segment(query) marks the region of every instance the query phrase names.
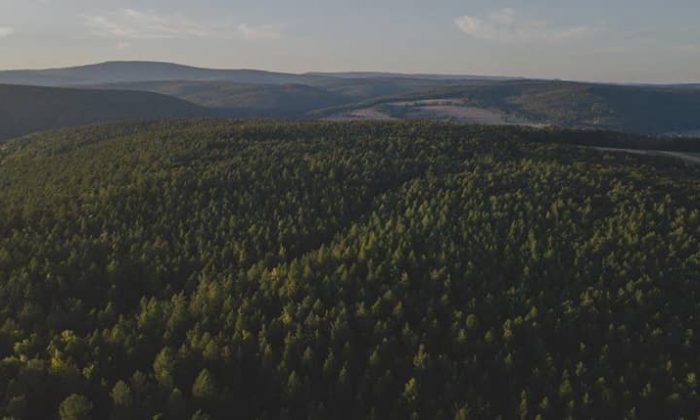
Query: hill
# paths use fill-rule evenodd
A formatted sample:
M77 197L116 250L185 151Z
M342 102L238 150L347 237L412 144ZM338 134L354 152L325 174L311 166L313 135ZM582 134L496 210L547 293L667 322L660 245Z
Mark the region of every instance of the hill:
M23 135L37 131L110 121L145 120L211 115L211 111L179 99L153 93L141 92L74 89L5 85L0 86L0 140Z
M103 89L133 90L154 92L166 95L177 97L202 106L218 110L220 114L242 117L304 117L310 112L317 109L347 104L356 101L353 97L333 92L333 90L312 86L296 84L246 84L227 82L165 81L167 82L142 82L110 84L98 86Z
M115 61L89 65L65 68L41 70L22 70L0 71L0 83L47 86L62 86L91 85L126 82L163 81L227 81L239 83L280 84L299 83L308 83L325 79L319 76L269 72L258 70L236 69L232 70L208 69L161 62L132 61L124 62Z
M479 80L433 80L406 78L367 78L354 79L342 78L322 81L312 85L262 85L225 82L156 82L126 83L102 86L106 88L145 90L171 95L208 107L225 109L227 115L235 116L345 119L432 119L487 124L506 124L604 129L657 135L664 134L694 135L700 128L700 91L687 87L663 86L624 86L552 81L513 80L509 81Z
M367 119L428 119L456 121L470 123L590 128L658 135L676 135L695 136L700 130L700 90L694 85L621 85L484 77L366 72L292 74L250 70L217 70L154 62L108 62L100 64L60 69L0 72L0 83L147 91L172 96L206 107L211 114L236 117L291 118L348 120Z
M604 141L608 133L513 127L457 126L425 122L359 123L182 120L86 127L16 139L0 147L0 417L34 420L79 415L83 418L419 418L621 418L646 417L693 418L700 410L697 383L700 349L697 320L700 298L700 169L677 160L600 151L555 143Z
M489 80L509 80L501 77L424 74L408 74L381 72L341 72L331 73L313 72L302 74L285 73L246 69L210 69L163 62L135 61L111 61L95 64L63 68L36 70L18 70L0 71L0 83L48 86L94 85L116 83L167 81L223 81L247 84L300 84L315 85L340 80L388 79L397 80L417 80L441 82L450 81Z
M460 75L434 74L424 73L404 73L382 72L367 72L357 71L355 72L315 72L307 73L308 75L347 79L404 79L425 80L448 81L486 80L507 80L518 79L510 77L490 76Z
M286 117L305 118L317 110L352 104L368 100L420 92L448 86L449 82L404 78L395 79L336 79L320 81L312 85L298 84L255 84L224 81L207 82L197 81L167 81L120 83L98 85L94 88L148 91L173 96L207 107L217 109L228 116L259 117Z
M693 132L700 129L700 91L684 88L627 86L548 81L506 81L502 82L482 82L465 85L453 85L416 94L402 95L334 109L317 111L315 115L335 119L397 119L410 118L446 119L466 122L478 122L496 124L552 125L564 127L594 128L653 134Z

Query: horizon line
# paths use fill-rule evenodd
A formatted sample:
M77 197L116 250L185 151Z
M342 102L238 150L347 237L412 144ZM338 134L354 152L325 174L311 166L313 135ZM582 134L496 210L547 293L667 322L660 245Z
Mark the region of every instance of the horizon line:
M667 86L698 85L700 81L675 81L671 82L649 81L613 81L607 80L603 81L580 79L570 79L554 77L532 77L519 75L515 76L500 74L488 74L441 72L405 72L385 70L313 70L300 72L248 67L204 67L199 65L178 63L173 61L165 61L137 59L133 60L109 60L62 66L56 66L33 68L0 69L0 73L11 72L34 72L64 70L112 64L152 64L171 65L199 70L220 71L252 71L294 75L298 76L313 75L331 75L348 74L369 75L374 74L379 75L411 77L433 77L483 79L524 80L537 81L553 81L575 83L606 84L611 85L634 85Z

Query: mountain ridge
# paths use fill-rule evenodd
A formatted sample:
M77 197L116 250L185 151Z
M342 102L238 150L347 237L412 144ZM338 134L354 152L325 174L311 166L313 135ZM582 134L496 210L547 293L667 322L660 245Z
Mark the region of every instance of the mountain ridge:
M109 61L100 63L61 68L30 70L10 70L0 71L0 83L48 86L72 86L92 84L144 81L164 81L183 80L210 81L227 80L242 83L295 83L318 81L320 77L251 69L211 69L164 62L150 61Z
M375 72L310 73L298 74L245 69L212 69L152 61L111 61L92 65L40 70L16 70L0 72L0 84L11 85L75 88L109 91L150 92L188 102L169 102L156 113L135 102L133 109L143 109L145 118L200 115L245 118L342 119L347 120L377 119L411 119L446 120L464 123L551 126L616 130L642 134L695 136L700 129L700 89L695 85L629 85L534 79L506 79L493 77ZM23 133L33 128L27 123L34 120L37 130L48 126L58 128L58 122L70 120L71 125L80 121L99 122L98 115L111 120L125 113L131 118L139 117L129 110L122 109L123 103L109 105L109 92L93 97L106 98L105 103L93 104L99 112L85 109L88 118L65 118L66 109L83 109L77 102L62 103L58 98L67 99L62 91L47 91L35 102L35 108L42 110L43 115L27 107L22 130L14 130L10 121L3 131ZM11 115L15 91L0 100ZM153 97L143 98L144 104L152 103ZM46 101L55 105L48 108L41 103ZM108 112L108 106L116 106L116 110ZM183 113L183 107L191 110Z

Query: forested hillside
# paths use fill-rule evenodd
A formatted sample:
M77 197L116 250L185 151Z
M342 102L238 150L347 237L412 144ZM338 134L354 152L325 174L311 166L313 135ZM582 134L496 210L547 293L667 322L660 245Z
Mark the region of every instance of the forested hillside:
M198 120L112 125L46 133L0 146L0 416L19 419L438 418L693 418L700 412L698 315L700 307L700 170L675 160L607 153L564 144L573 132L423 123L298 123Z
M298 118L305 117L307 113L315 109L335 106L352 102L354 98L328 90L312 86L296 84L245 84L226 82L144 82L109 84L97 87L108 89L147 91L175 97L215 110L220 114L238 117L275 117Z
M421 92L317 111L314 115L336 117L357 116L357 111L372 110L378 118L454 120L472 122L474 118L472 110L490 113L488 122L496 124L508 123L581 128L595 128L647 134L685 134L700 130L700 92L694 89L678 86L631 86L540 80L513 80L509 81L478 81L454 83L448 86L425 89Z
M190 117L211 115L212 111L177 98L148 92L53 88L30 86L0 85L0 141L38 131L83 125L93 123L115 121L140 121L157 119Z

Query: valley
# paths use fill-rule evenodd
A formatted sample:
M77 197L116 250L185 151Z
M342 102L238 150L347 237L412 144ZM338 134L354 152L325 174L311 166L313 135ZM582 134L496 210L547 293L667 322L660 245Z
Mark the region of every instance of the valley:
M223 70L198 68L166 63L142 62L109 62L95 65L61 69L0 72L0 82L8 85L35 85L34 90L44 89L41 97L45 104L57 104L39 113L23 114L25 107L14 110L4 119L2 139L50 128L69 127L81 122L97 122L159 118L176 118L186 115L195 115L235 118L269 118L347 120L383 120L422 119L473 124L500 124L612 130L648 135L668 135L697 136L700 125L700 91L692 85L622 85L468 76L412 75L385 73L320 73L298 74L269 72L254 70ZM71 105L61 106L61 91L57 87L104 92L103 107L110 106L109 97L115 95L136 97L134 92L156 94L187 102L188 113L179 108L145 106L153 112L132 116L116 110L110 115L88 109L78 119L62 116ZM8 91L0 100L0 105L10 106L13 96Z

